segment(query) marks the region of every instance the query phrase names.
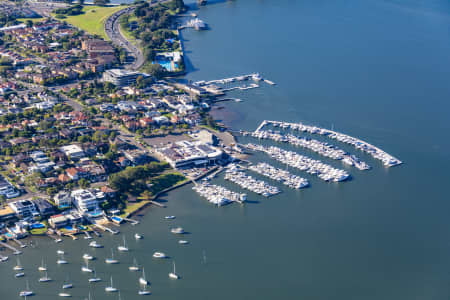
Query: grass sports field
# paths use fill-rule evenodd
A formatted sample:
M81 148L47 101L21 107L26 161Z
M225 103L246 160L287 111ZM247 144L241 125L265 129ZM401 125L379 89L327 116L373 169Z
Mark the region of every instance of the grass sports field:
M106 40L109 40L105 32L104 27L105 22L107 18L115 12L124 8L124 6L108 6L104 7L94 6L84 6L82 10L86 13L80 15L74 16L66 16L68 17L62 20L91 34L95 34L100 36Z

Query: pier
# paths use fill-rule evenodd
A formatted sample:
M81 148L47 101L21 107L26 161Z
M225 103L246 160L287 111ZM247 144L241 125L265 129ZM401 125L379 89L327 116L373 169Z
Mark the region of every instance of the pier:
M312 134L317 134L351 145L357 149L367 153L374 158L379 160L383 162L384 166L389 167L396 166L402 164L403 162L397 158L387 153L381 149L369 143L357 138L332 130L327 129L315 126L306 125L302 123L293 123L277 121L272 121L264 120L257 130L261 130L264 126L269 124L275 127L278 127L286 129L288 128Z
M12 250L14 254L17 255L21 254L22 252L17 249L14 247L4 242L0 242L0 246L2 246L11 250L11 252Z
M139 224L139 221L129 218L123 218L124 220L129 222L132 224L130 225L135 225Z
M24 248L28 247L17 239L13 238L15 239L10 239L13 241L18 244L18 246L22 248Z

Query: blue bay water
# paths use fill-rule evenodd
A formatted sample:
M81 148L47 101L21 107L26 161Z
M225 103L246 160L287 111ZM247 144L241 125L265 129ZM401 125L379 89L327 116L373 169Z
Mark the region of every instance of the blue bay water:
M34 249L27 248L21 258L30 284L37 294L34 299L55 299L68 272L75 285L73 295L80 299L90 291L95 299L118 299L117 295L109 296L104 293L105 282L93 287L86 282L89 276L80 272L82 252L93 252L99 259L91 264L106 282L112 274L123 299L137 299L138 275L129 273L128 268L134 257L145 267L154 298L167 299L448 299L450 276L450 228L448 194L450 159L449 151L450 47L450 3L443 0L350 1L237 0L233 1L216 1L195 11L210 27L209 31L200 32L185 30L183 34L190 80L207 80L257 72L278 84L229 95L242 98L245 102L220 104L226 108L214 112L215 116L234 129L254 129L264 119L299 121L330 128L356 136L374 144L405 161L403 166L386 169L377 161L345 145L338 145L358 155L375 168L362 172L322 157L324 162L349 170L353 178L350 182L335 184L326 183L293 169L289 171L309 178L312 187L296 192L267 180L283 190L282 194L268 199L249 193L250 204L215 208L198 196L187 186L164 196L168 208L149 208L139 217L141 224L135 227L123 226L120 231L126 235L131 249L130 254L117 254L121 264L107 267L102 260L123 240L121 236L105 235L98 241L106 246L103 250L89 250L85 240L69 241L57 245L45 238L35 239L39 245ZM10 256L10 262L0 264L2 299L16 299L20 289L25 286L25 279L15 279L13 275L14 257ZM49 264L49 274L56 280L46 286L37 283L37 268L43 256ZM182 238L191 241L190 245L180 247L169 229L180 224L190 233ZM57 248L66 249L69 266L55 265ZM177 264L177 270L183 278L177 282L168 280L172 258ZM151 254L159 249L172 257L164 262L151 259ZM249 159L281 166L263 154L256 154ZM238 187L219 178L213 181L238 191ZM134 241L133 232L145 233L145 240ZM282 146L316 158L320 158L302 149ZM163 216L177 215L175 222L164 221Z

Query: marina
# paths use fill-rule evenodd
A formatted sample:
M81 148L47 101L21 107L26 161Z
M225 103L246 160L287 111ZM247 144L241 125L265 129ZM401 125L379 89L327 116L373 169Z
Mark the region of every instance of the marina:
M286 170L283 170L272 166L266 163L259 163L256 165L252 165L248 167L248 169L271 179L282 183L287 186L288 186L294 189L301 189L309 186L308 180L299 176L292 174Z
M325 181L329 181L340 182L349 179L350 174L344 170L335 168L318 160L315 160L292 151L288 151L274 146L268 147L260 145L250 144L250 143L244 146L251 150L256 151L263 152L267 154L274 159L279 161L285 164L299 169L308 173L308 174L315 175L321 179Z
M228 166L227 170L225 172L225 179L230 181L238 185L243 188L266 197L272 196L280 193L281 191L278 187L272 186L261 180L256 179L252 176L248 175L244 172L242 167L241 167L236 164L233 164Z
M254 132L259 132L264 127L268 125L285 129L290 129L305 132L312 134L318 134L338 141L344 143L351 145L357 149L358 149L369 154L374 158L380 160L386 167L390 167L395 166L402 164L402 161L395 157L389 154L377 147L364 141L354 137L328 129L322 128L316 126L306 125L302 123L291 123L287 122L275 121L264 120L258 127Z
M253 132L241 131L244 136L249 136L254 137L260 139L267 139L279 142L283 142L310 150L323 156L336 160L340 160L344 163L348 165L353 166L361 170L369 170L370 166L366 163L355 156L341 149L334 145L316 140L304 137L298 137L291 134L283 134L269 130L258 130Z
M209 202L218 206L223 206L235 202L243 203L246 199L246 194L240 194L229 190L221 186L210 184L206 182L204 182L195 185L192 189L196 192L201 196L207 199Z

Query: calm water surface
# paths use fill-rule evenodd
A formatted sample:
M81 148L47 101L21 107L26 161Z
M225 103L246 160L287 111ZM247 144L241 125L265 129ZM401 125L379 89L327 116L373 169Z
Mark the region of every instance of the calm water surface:
M106 248L94 250L88 249L86 240L65 240L60 246L46 239L35 239L39 245L34 249L27 248L21 258L27 277L16 280L13 275L14 257L0 265L1 282L0 291L1 299L16 299L27 278L37 295L32 299L54 299L68 273L74 284L73 299L80 299L90 291L95 299L117 299L118 295L105 295L106 282L91 286L86 282L89 275L81 273L81 254L88 251L98 257L91 265L105 281L112 275L123 299L137 299L138 275L128 272L134 256L145 268L155 299L406 299L447 299L450 295L450 227L448 193L450 158L449 152L450 46L450 3L445 0L411 0L287 1L236 0L218 1L196 11L212 28L205 32L183 31L191 80L215 79L257 71L278 84L274 87L263 85L258 89L230 95L244 99L243 103L226 103L215 115L233 128L254 129L262 119L301 121L335 129L365 139L403 160L405 165L387 170L378 162L357 151L339 144L362 158L374 167L371 171L362 172L348 168L354 180L339 184L326 183L293 170L309 179L312 187L301 191L292 191L282 185L283 194L268 199L249 193L250 204L215 208L193 193L190 185L163 197L169 207L148 209L137 227L122 226L121 232L126 235L131 251L127 254L116 254L121 264L113 266L104 264L104 259L123 237L106 235L98 240ZM47 262L53 283L39 284L37 268L43 257ZM181 225L191 233L183 237L192 242L182 247L169 231L174 225ZM56 266L56 251L59 247L67 250L68 266ZM173 258L183 280L172 281L168 278ZM154 261L150 255L157 250L165 251L172 258L164 261ZM280 166L261 153L250 158ZM237 187L219 178L214 181L238 191ZM145 240L134 241L134 232L145 233ZM341 164L322 157L324 162L343 168ZM168 214L178 216L173 222L162 218ZM308 151L294 150L315 157Z

